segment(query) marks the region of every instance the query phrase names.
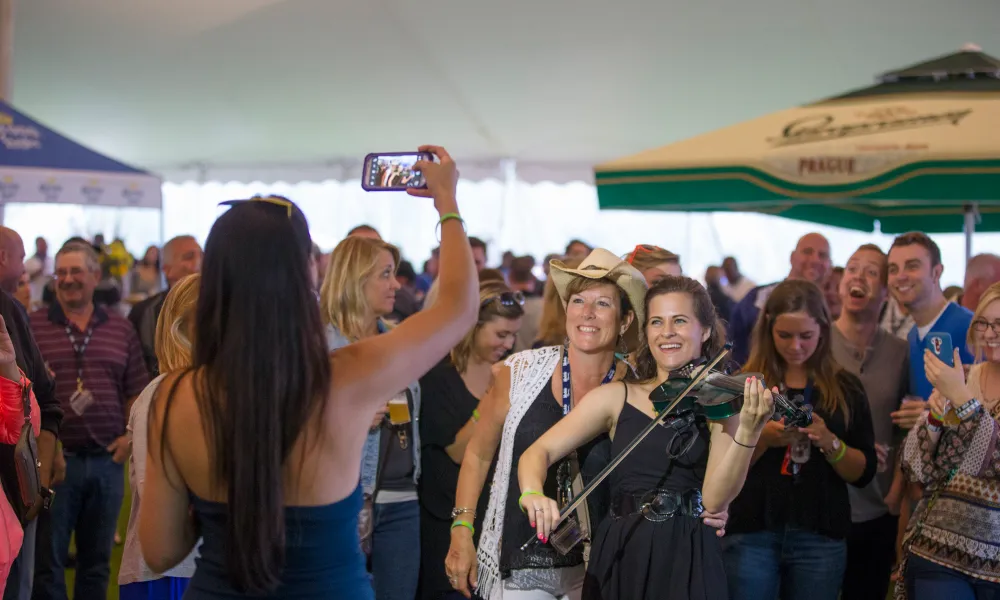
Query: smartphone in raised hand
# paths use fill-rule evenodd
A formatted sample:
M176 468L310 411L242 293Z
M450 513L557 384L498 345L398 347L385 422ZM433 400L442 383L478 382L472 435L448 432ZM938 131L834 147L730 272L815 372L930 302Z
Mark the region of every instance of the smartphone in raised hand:
M361 181L363 189L367 191L404 191L409 188L426 188L426 181L421 173L412 168L420 160L434 161L433 155L426 152L391 152L389 153L371 153L365 157Z
M933 353L937 358L950 367L954 366L954 354L952 338L950 334L946 332L938 332L930 331L925 338L925 347Z

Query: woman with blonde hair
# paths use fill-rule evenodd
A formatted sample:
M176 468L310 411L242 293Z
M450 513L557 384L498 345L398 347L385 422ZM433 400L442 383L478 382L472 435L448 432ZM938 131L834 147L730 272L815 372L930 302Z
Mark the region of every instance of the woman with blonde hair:
M903 469L907 476L923 485L924 494L909 521L902 548L901 575L896 584L895 598L918 600L942 598L963 599L996 597L1000 591L1000 567L996 558L1000 552L1000 523L997 499L1000 494L1000 461L995 450L1000 443L1000 284L992 284L982 296L974 314L965 340L978 362L972 366L966 379L961 359L960 340L955 340L952 356L937 357L929 349L924 352L924 370L934 389L928 401L929 410L910 431L903 446Z
M399 392L384 407L375 413L365 442L362 462L361 481L365 502L359 518L362 545L370 556L370 567L377 600L412 600L416 594L420 569L420 554L412 551L420 545L420 510L417 491L421 470L421 446L419 422L410 415L421 415L421 391L419 383L415 381ZM401 255L396 247L379 239L351 236L340 242L330 256L320 295L320 313L326 328L328 347L331 351L387 332L391 326L384 320L394 309L397 291L401 286L395 278Z
M160 384L166 375L190 366L195 310L199 293L200 274L192 274L181 280L168 293L157 321L154 344L161 375L152 381L137 398L131 409L128 430L132 437L133 451L129 462L132 499L130 515L118 581L120 587L119 596L122 600L175 600L181 598L195 569L196 548L179 565L162 574L156 573L144 562L138 536L138 517L143 488L147 455L147 427L150 404Z
M521 326L525 300L522 294L512 291L503 281L480 281L480 309L477 323L451 352L449 357L421 378L420 384L423 400L420 421L422 475L419 488L421 512L421 599L426 600L443 600L461 596L451 587L444 569L445 558L450 544L450 526L454 518L455 495L462 458L480 417L478 407L492 382L494 366L511 351ZM472 523L481 511L477 509L462 515Z

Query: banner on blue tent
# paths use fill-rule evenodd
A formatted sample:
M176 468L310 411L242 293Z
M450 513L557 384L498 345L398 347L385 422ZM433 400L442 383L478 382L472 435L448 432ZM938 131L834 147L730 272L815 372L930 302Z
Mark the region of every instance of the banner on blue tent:
M62 171L56 172L46 169L0 167L0 203L41 203L148 208L161 208L161 182L157 177L147 175Z

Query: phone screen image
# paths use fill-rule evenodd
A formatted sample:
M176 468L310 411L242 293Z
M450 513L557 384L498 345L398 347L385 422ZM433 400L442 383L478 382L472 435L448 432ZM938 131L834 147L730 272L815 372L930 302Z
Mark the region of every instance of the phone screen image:
M362 182L364 189L373 191L382 190L404 190L408 188L420 188L427 187L424 178L418 171L413 170L413 165L420 160L428 160L428 155L421 153L390 153L386 154L370 154L365 161L365 171Z

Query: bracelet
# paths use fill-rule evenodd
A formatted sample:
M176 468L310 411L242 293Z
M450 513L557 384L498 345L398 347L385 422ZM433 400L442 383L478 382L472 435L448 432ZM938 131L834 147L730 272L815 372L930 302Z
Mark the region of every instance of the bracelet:
M926 426L927 430L933 433L939 433L941 430L941 425L934 425L929 422L928 422Z
M940 428L943 424L943 416L937 415L932 411L928 415L927 420L927 424L931 426L939 427Z
M471 513L473 521L476 517L476 510L472 508L464 508L454 507L451 513L452 518L454 519L464 514Z
M748 445L741 443L734 438L733 441L736 444L742 447L750 449L755 449L755 446L749 445Z
M956 409L956 413L960 420L966 420L977 413L981 409L981 405L977 399L973 398L964 404Z
M440 229L443 223L449 220L458 220L462 225L464 231L465 229L465 223L463 218L457 213L447 213L441 216L437 224L436 229L436 236L439 244L441 240Z
M473 410L471 419L474 423L478 423L480 419L480 414L478 408L477 408Z
M470 530L473 536L475 534L475 530L473 525L469 522L462 520L464 521L458 521L454 522L451 526L451 530L453 530L457 527L464 527Z
M841 447L839 452L833 457L827 459L831 465L835 464L841 461L845 457L847 450L847 445L841 441Z
M525 511L523 504L523 500L525 497L534 495L541 496L545 496L541 492L533 491L529 490L521 494L518 501L519 507L521 507L522 511Z

